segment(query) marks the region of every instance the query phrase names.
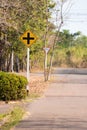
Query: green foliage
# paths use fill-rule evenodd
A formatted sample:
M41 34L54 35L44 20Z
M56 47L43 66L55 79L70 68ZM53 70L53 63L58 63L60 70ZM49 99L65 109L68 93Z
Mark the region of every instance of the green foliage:
M7 121L2 125L0 129L3 130L9 130L13 127L18 124L18 123L22 118L24 114L25 113L23 109L19 107L15 107L11 112L4 116L9 118L7 119L9 120L5 120Z
M87 48L83 47L85 46L78 45L77 46L73 46L68 48L62 48L56 49L54 57L55 57L54 60L53 64L56 66L67 67L79 67L86 68L87 66Z
M87 36L81 35L82 36L78 37L77 38L75 41L75 45L78 45L83 46L87 48Z
M2 72L0 72L0 100L6 100L4 101L13 100L18 100L26 97L26 91L27 79L26 78L22 76L18 76L14 74Z
M58 40L57 45L63 48L65 47L66 48L70 46L76 45L75 44L75 42L74 42L77 37L80 36L80 32L77 32L73 34L68 31L70 30L63 30L63 31L59 33L59 42Z
M0 121L5 117L6 117L7 114L0 114Z
M30 30L38 36L38 41L35 45L31 45L34 47L31 47L31 53L30 55L35 55L40 51L41 53L41 49L44 45L44 42L47 24L47 18L48 20L51 16L51 9L54 8L55 4L56 3L52 0L49 0L47 4L46 1L40 0L19 0L14 1L10 0L1 0L0 3L0 17L1 15L0 22L1 20L0 27L0 65L1 65L0 68L1 71L5 70L6 71L11 71L11 59L12 49L14 52L14 61L17 65L17 59L16 61L17 57L19 61L18 63L19 65L18 69L23 71L25 69L26 63L26 48L27 48L24 44L20 42L20 37L26 30ZM49 31L50 33L53 29L52 25L49 20L48 25L49 23ZM46 13L47 8L49 9L48 13ZM2 17L3 15L5 19L3 21L3 17ZM32 57L34 56L30 56L32 61ZM16 68L16 65L14 65L14 68ZM40 55L39 57L41 58ZM2 35L3 33L3 37ZM5 36L7 37L4 37Z
M73 34L70 33L69 30L62 30L64 31L59 33L59 38L57 42L57 45L55 51L55 55L54 62L53 64L57 66L68 67L81 67L86 68L87 66L87 36L80 35L82 34L79 32L77 32Z

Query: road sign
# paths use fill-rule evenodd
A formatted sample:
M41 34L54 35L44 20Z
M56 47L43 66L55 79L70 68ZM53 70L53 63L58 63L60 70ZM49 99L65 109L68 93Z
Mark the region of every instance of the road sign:
M34 43L35 43L37 39L36 35L32 33L32 32L28 30L28 31L25 32L20 38L23 43L28 47L29 47Z
M49 53L47 52L51 49L49 48L43 48L46 53Z

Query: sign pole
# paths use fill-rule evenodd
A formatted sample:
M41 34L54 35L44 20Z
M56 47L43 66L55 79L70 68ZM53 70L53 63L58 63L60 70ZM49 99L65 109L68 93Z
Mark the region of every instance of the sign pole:
M30 68L29 61L30 63L29 59L30 55L30 51L29 47L37 40L37 38L32 32L28 30L28 31L25 32L20 38L21 41L28 47L27 50L27 79L29 83L30 73L29 70ZM29 92L29 84L26 86L27 92L27 96Z
M45 81L47 81L48 76L47 63L47 58L48 50L49 52L50 48L43 48L45 52L45 62L44 75Z
M48 51L51 49L49 48L43 48L45 52L45 69L47 69L47 57Z
M13 69L14 61L13 63L14 59L14 53L12 49L12 54L11 65L11 72L15 71Z
M47 69L47 52L45 52L45 69Z
M29 60L30 54L30 50L31 49L27 48L27 79L29 83L29 76L30 78L29 69Z

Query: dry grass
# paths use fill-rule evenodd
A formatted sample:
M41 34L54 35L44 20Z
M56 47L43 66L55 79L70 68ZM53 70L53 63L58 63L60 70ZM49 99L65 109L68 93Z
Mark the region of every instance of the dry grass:
M30 88L30 92L31 94L35 94L39 95L43 94L43 93L48 86L48 82L44 82L44 81L43 77L32 76L29 83Z

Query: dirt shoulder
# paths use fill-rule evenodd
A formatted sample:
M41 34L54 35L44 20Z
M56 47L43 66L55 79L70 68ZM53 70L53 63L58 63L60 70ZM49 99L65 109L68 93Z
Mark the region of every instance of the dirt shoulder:
M32 93L42 95L47 88L49 84L49 82L44 82L44 78L40 76L36 77L38 76L31 76L29 84L30 90L30 94L34 94Z

